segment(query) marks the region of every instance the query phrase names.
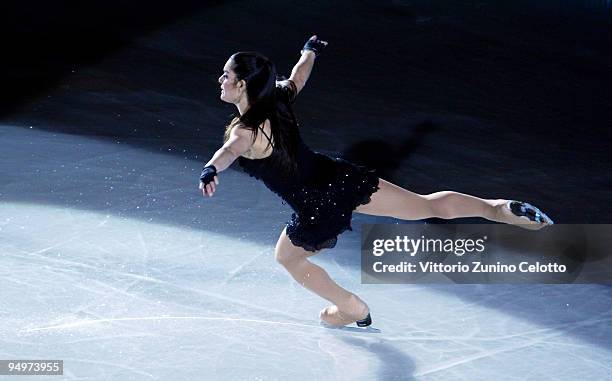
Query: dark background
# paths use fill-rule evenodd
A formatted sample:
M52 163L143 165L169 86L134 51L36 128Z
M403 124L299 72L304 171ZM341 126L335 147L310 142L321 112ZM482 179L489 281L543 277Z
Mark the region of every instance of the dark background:
M612 221L609 141L612 110L610 91L612 83L612 6L606 1L434 1L231 2L172 1L166 3L103 1L76 2L10 2L2 4L1 123L115 140L139 147L207 160L219 145L224 126L235 109L219 101L217 79L228 56L239 50L258 50L274 60L280 72L288 75L306 39L316 33L330 44L317 62L309 83L296 105L305 141L314 149L378 168L382 177L419 193L450 189L483 197L525 199L541 207L558 223L608 223Z

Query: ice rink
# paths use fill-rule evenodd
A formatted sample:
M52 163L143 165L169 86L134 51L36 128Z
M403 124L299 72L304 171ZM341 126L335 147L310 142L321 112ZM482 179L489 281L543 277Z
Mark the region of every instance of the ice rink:
M156 380L397 380L518 379L544 380L610 379L612 358L610 347L612 288L597 285L360 285L359 258L359 223L390 222L386 219L358 216L352 221L356 231L343 234L337 248L313 258L342 285L359 294L371 306L374 323L371 329L328 329L318 323L318 311L328 304L300 287L273 258L274 242L288 211L273 194L243 173L228 170L215 200L202 200L192 185L200 163L93 139L3 126L1 140L13 161L2 165L11 182L3 187L0 208L1 294L0 357L6 359L55 358L64 360L64 380ZM24 193L37 200L19 200Z
M360 226L365 223L395 223L394 219L354 214L353 231L341 234L337 247L311 258L339 283L368 302L374 322L371 327L334 329L320 325L317 313L329 303L300 287L274 259L274 245L292 211L278 197L235 166L222 173L215 197L205 200L197 188L201 167L217 149L229 114L236 111L218 100L216 78L230 53L247 49L267 51L284 73L291 67L303 42L317 25L331 43L296 106L306 143L316 150L378 167L387 179L420 193L451 189L482 196L527 199L540 206L559 223L610 223L609 155L601 121L609 120L610 53L589 40L607 28L596 18L571 50L563 44L578 30L577 24L555 29L567 9L543 8L558 11L546 30L528 42L514 32L523 28L510 21L494 28L510 8L496 13L491 2L445 8L441 2L356 3L352 19L327 20L345 13L338 8L324 12L315 6L270 2L277 14L241 1L216 3L159 26L83 63L77 59L62 61L66 70L49 74L54 77L9 105L0 118L0 359L63 359L64 376L19 376L21 380L320 380L612 380L612 287L601 284L535 285L367 285L360 282ZM610 11L608 5L572 2L588 16L593 9ZM293 23L278 16L293 8L306 17ZM371 69L383 55L391 68L389 73ZM404 31L412 49L390 38ZM251 28L262 24L263 39L256 38ZM355 25L354 45L348 45L350 25ZM380 45L366 43L369 34L382 40ZM471 23L482 15L476 12L490 12L481 24ZM409 85L395 92L393 79ZM567 53L568 65L552 62ZM542 25L534 15L524 25ZM543 49L559 35L559 45ZM243 29L234 30L228 15Z

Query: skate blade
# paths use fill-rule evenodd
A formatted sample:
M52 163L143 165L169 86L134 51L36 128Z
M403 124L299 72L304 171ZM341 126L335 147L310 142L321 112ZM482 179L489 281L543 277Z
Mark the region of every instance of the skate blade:
M383 332L379 328L375 328L372 326L359 327L355 326L342 326L332 325L323 321L320 321L320 325L324 328L347 332L373 334Z

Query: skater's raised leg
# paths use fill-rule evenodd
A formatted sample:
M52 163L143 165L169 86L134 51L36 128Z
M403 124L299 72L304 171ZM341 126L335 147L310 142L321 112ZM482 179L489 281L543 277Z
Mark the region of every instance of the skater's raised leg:
M536 220L530 219L527 212L537 209L528 204L520 203L532 208L523 214L528 216L517 215L517 212L512 210L509 205L510 200L498 199L483 199L471 195L450 191L443 191L425 195L421 195L407 190L382 179L379 179L379 190L372 195L369 203L358 207L356 211L361 213L380 216L387 216L407 220L417 220L435 217L445 219L451 219L465 217L481 217L493 221L517 225L530 229L539 229L553 222L540 212L547 219Z

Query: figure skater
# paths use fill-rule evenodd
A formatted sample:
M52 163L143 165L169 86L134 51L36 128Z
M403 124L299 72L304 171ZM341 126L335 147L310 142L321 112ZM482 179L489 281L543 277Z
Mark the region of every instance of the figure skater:
M442 191L425 195L417 194L379 178L374 171L339 158L332 158L309 149L301 139L292 104L307 82L316 59L328 44L314 35L304 44L299 61L293 68L289 79L278 78L274 64L266 57L256 52L237 52L226 61L220 80L220 100L236 105L239 115L226 126L223 146L215 152L202 171L199 187L205 196L212 197L219 183L218 173L226 169L237 159L240 166L250 175L263 181L266 186L281 197L294 211L276 243L275 258L302 286L333 303L320 312L320 319L331 326L342 326L356 322L359 327L372 324L369 308L359 297L336 284L322 268L309 261L308 257L335 246L338 234L351 229L351 216L354 211L375 216L387 216L407 220L417 220L435 217L446 219L465 217L480 217L493 221L518 225L531 229L538 229L553 223L544 213L528 203L501 199L484 199L452 191Z

